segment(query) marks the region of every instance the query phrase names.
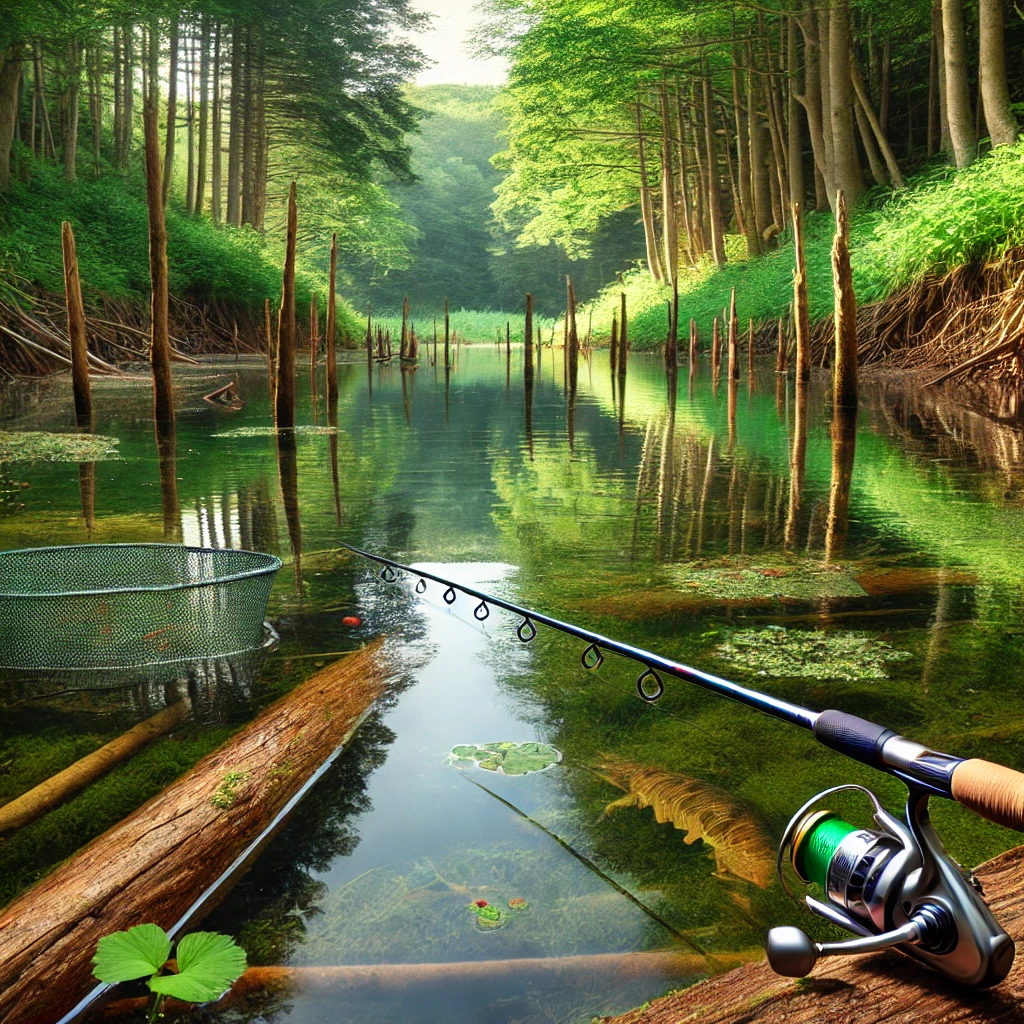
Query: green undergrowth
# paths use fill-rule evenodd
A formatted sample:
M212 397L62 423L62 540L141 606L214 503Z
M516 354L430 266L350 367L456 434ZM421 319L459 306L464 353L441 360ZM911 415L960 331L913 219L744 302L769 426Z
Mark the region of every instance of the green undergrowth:
M505 340L506 324L510 329L510 339L513 343L522 344L524 339L524 311L480 310L452 309L449 315L450 330L462 341L478 343L495 342L500 338ZM412 307L410 311L410 319L422 344L433 341L433 332L436 321L439 343L443 343L444 313L443 304L436 308L425 309ZM374 324L390 332L395 349L401 331L401 310L394 310L383 310L373 315ZM540 326L544 344L550 343L552 328L556 325L553 319L534 316L534 333Z
M0 841L0 906L4 905L90 841L121 820L191 768L203 757L218 747L236 730L232 727L217 727L159 739L126 762L116 767L66 803ZM69 751L54 749L49 752L57 757ZM81 738L73 743L84 743L89 738Z
M851 257L856 295L860 304L882 300L932 273L941 273L956 266L1001 256L1007 249L1024 243L1024 192L1019 185L1024 172L1024 142L997 150L961 172L946 165L932 166L907 181L907 188L898 192L875 189L866 195L851 216ZM686 339L690 317L697 321L703 348L709 348L712 321L729 303L731 289L735 287L739 322L770 320L786 315L792 300L793 248L791 234L787 230L779 247L754 260L745 260L743 240L738 236L727 236L728 263L720 269L707 260L680 275L680 335ZM631 347L644 351L664 342L667 329L666 303L670 290L653 282L642 266L625 276ZM808 298L812 322L832 313L831 250L834 222L831 213L810 213L805 220L805 248L808 276ZM592 304L596 338L609 338L612 313L618 309L620 285L607 287ZM581 307L577 321L586 324L591 307Z
M77 182L65 182L60 169L47 162L35 160L22 151L17 164L27 172L13 175L9 190L0 199L0 298L17 299L20 282L27 281L55 294L64 294L61 222L68 219L74 228L83 291L87 304L102 296L148 303L150 293L147 214L144 178L140 170L94 178L84 173ZM217 301L261 316L264 298L276 304L280 299L283 240L245 228L216 227L208 217L189 218L173 200L167 208L168 258L171 294L195 301ZM299 311L309 308L311 290L326 296L328 277L321 267L304 258L299 251L295 301ZM359 325L351 308L343 300L339 306L339 332L358 333Z

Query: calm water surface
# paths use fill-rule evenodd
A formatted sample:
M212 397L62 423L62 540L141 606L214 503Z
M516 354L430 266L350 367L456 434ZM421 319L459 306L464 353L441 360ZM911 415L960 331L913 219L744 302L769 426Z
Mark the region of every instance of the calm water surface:
M294 490L279 466L262 365L225 363L182 372L174 463L158 463L147 382L95 382L96 432L118 438L119 459L90 464L9 461L1 467L0 543L7 548L53 543L171 539L273 551L286 559L268 613L282 638L257 679L211 703L188 741L199 751L337 653L385 632L397 682L393 694L204 925L238 936L254 965L436 964L426 977L395 974L353 987L264 997L232 1011L237 1020L571 1022L615 1012L756 954L772 923L814 924L771 880L770 853L791 813L814 792L844 781L869 783L893 807L901 801L901 785L833 755L793 728L675 682L656 706L637 699L635 667L610 657L593 673L580 666L580 645L543 631L528 648L515 641L515 620L495 612L481 625L464 597L448 608L434 584L417 600L408 586L383 586L359 560L336 550L342 538L817 708L836 707L877 719L925 743L1023 768L1020 663L1024 635L1020 435L929 396L868 384L856 426L832 432L822 383L813 383L805 406L767 369L733 388L681 372L673 398L657 360L632 355L623 399L602 352L581 367L575 402L566 400L560 352L543 351L531 393L523 387L522 351L463 346L447 387L443 368L341 366L338 432L299 431ZM0 771L11 778L2 800L35 782L28 767L41 749L73 760L76 737L116 731L160 705L161 693L86 694L28 704L16 686L0 692ZM543 772L515 778L450 764L452 746L503 740L553 743L563 762ZM68 384L46 380L6 393L4 430L70 430ZM1016 843L1013 835L942 804L933 817L955 855L972 864ZM554 974L515 960L678 949L673 969L624 977L581 960ZM9 874L27 885L47 864L45 819L3 853ZM481 930L467 906L477 898L502 907L519 896L530 905L497 930ZM223 412L201 398L237 372L244 409ZM687 842L670 817L694 829L700 807L710 844ZM443 965L493 960L484 976L468 980ZM298 422L325 427L326 411L305 396Z

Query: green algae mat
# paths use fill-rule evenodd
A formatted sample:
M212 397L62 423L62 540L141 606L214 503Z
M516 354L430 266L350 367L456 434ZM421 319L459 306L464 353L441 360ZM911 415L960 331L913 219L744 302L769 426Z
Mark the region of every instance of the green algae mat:
M683 591L702 598L741 601L787 599L801 601L815 601L825 598L850 598L866 596L866 592L859 584L848 567L841 564L782 558L753 559L732 557L675 566L668 570L670 581Z
M119 439L100 435L35 431L0 431L0 462L22 461L75 462L90 462L119 458L117 447Z
M561 760L561 753L547 744L532 742L519 744L508 742L495 742L481 745L458 745L452 749L450 757L457 766L464 767L475 766L485 770L507 775L522 775L547 769Z

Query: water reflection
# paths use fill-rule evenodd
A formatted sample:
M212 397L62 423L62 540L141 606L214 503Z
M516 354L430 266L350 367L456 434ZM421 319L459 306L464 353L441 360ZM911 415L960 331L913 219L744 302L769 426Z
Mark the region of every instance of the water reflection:
M832 444L832 467L828 516L825 547L826 560L831 561L842 556L847 538L850 492L855 455L857 414L856 407L841 406L833 408L833 419L831 428Z
M158 458L163 520L163 532L164 540L171 543L181 543L181 519L178 496L176 460L176 421L172 418L168 420L154 420Z

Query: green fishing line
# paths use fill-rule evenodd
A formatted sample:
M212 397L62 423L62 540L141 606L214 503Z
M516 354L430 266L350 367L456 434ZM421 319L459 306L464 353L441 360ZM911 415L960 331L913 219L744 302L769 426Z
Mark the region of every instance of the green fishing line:
M803 877L825 889L828 867L834 854L845 837L858 829L837 817L830 817L819 822L801 842L796 852L795 863L798 871Z

